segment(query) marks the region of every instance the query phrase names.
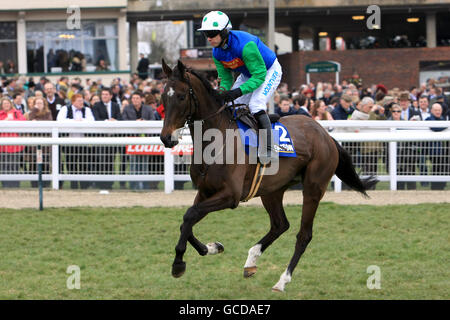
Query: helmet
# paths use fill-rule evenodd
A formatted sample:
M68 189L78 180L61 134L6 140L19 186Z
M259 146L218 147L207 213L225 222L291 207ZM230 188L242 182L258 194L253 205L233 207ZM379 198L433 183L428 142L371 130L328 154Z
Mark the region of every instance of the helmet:
M198 31L205 31L216 30L221 31L226 29L228 30L232 28L232 25L230 20L228 16L224 13L220 11L211 11L203 17L201 28L198 29Z

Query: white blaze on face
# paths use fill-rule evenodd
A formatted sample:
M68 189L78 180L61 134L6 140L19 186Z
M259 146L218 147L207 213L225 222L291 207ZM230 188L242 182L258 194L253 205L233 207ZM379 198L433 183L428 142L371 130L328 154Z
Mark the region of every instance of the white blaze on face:
M169 97L172 97L175 93L174 89L171 87L170 87L167 94Z

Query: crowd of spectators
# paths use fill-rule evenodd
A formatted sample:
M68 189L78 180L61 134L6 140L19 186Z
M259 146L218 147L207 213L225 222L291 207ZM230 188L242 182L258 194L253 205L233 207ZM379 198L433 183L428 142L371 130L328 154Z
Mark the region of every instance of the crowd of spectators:
M53 82L43 76L36 83L32 77L2 78L0 84L0 120L21 120L86 121L113 121L122 120L143 121L160 120L164 118L164 108L161 102L161 95L164 89L164 81L147 78L140 73L132 76L129 81L117 77L110 83L105 84L101 78L81 80L78 76L71 78L64 76ZM430 120L450 120L449 102L441 89L433 78L418 88L413 87L408 90L402 90L398 88L387 88L382 84L374 84L369 87L363 87L361 80L357 76L337 84L323 82L304 84L296 88L289 89L287 83L281 83L274 97L275 111L281 117L296 114L304 115L317 120L405 120L411 121ZM114 160L117 155L120 160L120 171L125 173L127 161L131 161L129 172L139 174L148 173L148 162L154 160L143 156L129 156L121 149L117 149L115 153L109 153L100 147L84 147L79 150L68 150L66 146L61 152L66 154L66 169L68 173L88 170L82 166L92 162L96 172L106 174L114 172ZM427 155L419 152L413 143L403 143L398 155L408 157L409 166L415 166L417 161L422 163L421 173L426 167L424 162ZM373 143L363 148L367 155L376 158L381 146ZM132 189L155 188L155 183L141 182L129 182ZM447 143L442 142L429 148L436 155L448 151ZM438 174L446 164L433 162L435 158L442 162L444 157L432 157L431 161L433 165L433 173ZM20 153L22 146L11 149L1 147L0 152L12 157ZM89 188L93 183L71 181L70 188ZM81 161L69 157L79 154L92 154L91 158ZM16 159L2 162L1 172L18 168L3 168L3 163L21 163ZM96 183L100 188L111 188L112 182ZM4 186L17 186L17 181L2 182ZM398 167L400 173L414 169ZM432 183L432 188L442 188L442 184ZM365 169L369 173L377 170L373 166ZM415 182L406 186L411 189L415 187ZM125 188L125 182L121 181L120 186ZM31 164L30 168L35 171L35 165ZM404 183L399 183L399 188L403 188ZM32 164L34 159L28 159Z
M161 95L164 82L150 79L142 79L136 74L131 77L130 82L116 77L110 84L105 85L101 79L87 79L83 82L78 76L71 79L65 76L60 77L55 83L42 76L37 83L33 78L2 78L0 85L0 120L17 121L43 121L118 121L122 120L135 121L160 120L164 117L164 109L161 103ZM121 173L138 174L150 174L154 168L163 163L163 156L133 155L127 155L124 147L100 146L62 146L60 150L60 172L71 174L84 173L107 174L114 174L117 156ZM35 147L11 146L4 146L0 148L1 166L1 173L8 173L17 172L21 169L28 173L36 173L36 164ZM70 188L74 189L95 187L103 189L112 189L113 180L93 183L88 181L70 181ZM136 190L157 188L157 182L129 181L129 188ZM49 155L51 151L44 147L43 170L48 172L50 164ZM3 181L2 186L7 187L16 187L20 186L20 181ZM176 189L182 189L184 182L176 182ZM126 188L127 181L120 181L120 188ZM18 136L13 133L2 133L1 136ZM49 182L44 182L44 186L48 186ZM36 186L36 182L32 182L32 186Z
M407 90L396 88L388 88L382 84L374 84L369 87L363 87L360 79L357 75L338 84L323 82L305 84L289 90L287 83L281 83L275 96L275 112L282 117L295 114L305 115L316 120L370 120L441 121L450 120L449 100L439 83L432 78L419 87L412 87ZM427 159L431 164L430 175L441 175L449 172L449 147L448 142L432 142L428 143L406 142L399 142L397 147L398 163L397 171L400 175L424 174L428 173ZM380 159L389 171L388 150L383 148L381 142L367 142L365 143L343 143L351 152L354 162L362 164L361 170L363 174L379 174L378 164ZM416 182L397 182L397 189L416 189ZM430 182L431 189L444 189L447 182ZM421 186L428 186L429 182L421 182ZM431 129L437 131L445 128Z

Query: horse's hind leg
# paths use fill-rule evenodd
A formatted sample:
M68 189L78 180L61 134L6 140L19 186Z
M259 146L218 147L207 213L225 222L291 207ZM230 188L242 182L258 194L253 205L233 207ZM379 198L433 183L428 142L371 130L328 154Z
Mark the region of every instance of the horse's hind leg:
M291 281L292 274L307 246L312 238L313 222L319 203L325 192L332 173L326 172L317 165L310 165L305 174L305 178L303 182L304 189L303 194L303 201L301 225L297 238L294 254L287 268L278 281L272 289L274 291L283 291L286 284Z
M256 273L257 268L256 264L257 260L264 250L269 246L283 233L289 228L289 223L286 217L282 203L282 201L285 190L280 190L267 196L261 196L262 203L269 214L271 226L269 232L254 246L249 251L247 260L244 267L244 277L249 277Z

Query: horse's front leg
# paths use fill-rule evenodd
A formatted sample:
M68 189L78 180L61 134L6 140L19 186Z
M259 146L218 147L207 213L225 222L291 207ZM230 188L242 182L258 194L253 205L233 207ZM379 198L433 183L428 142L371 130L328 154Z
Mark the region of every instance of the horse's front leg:
M187 266L183 260L183 256L186 250L187 241L195 239L193 235L192 227L210 212L216 211L228 208L235 208L239 202L239 197L235 197L228 191L220 191L212 196L196 204L189 208L183 218L183 223L180 228L181 234L178 243L175 248L176 254L172 267L172 275L175 277L179 277L183 275ZM218 243L206 245L207 253L213 254L223 251L223 247Z

